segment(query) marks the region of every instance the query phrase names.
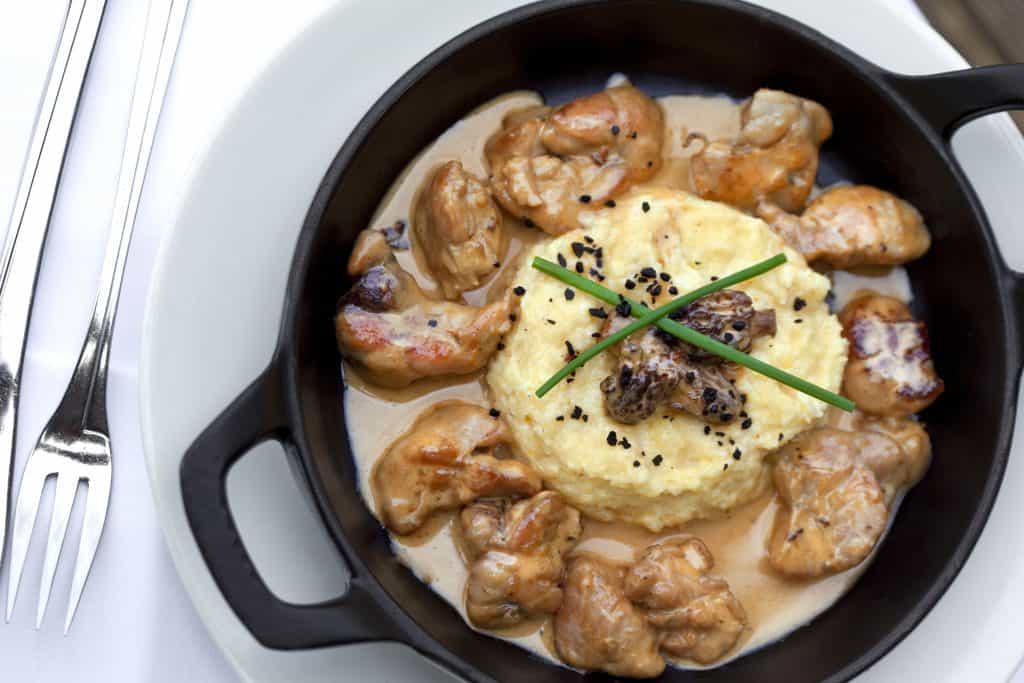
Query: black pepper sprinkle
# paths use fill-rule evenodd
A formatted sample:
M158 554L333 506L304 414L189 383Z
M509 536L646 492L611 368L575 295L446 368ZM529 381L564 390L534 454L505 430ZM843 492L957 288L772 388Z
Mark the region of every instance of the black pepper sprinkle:
M567 350L567 354L570 359L575 358L577 354L573 346L570 341L566 340L565 343Z
M595 332L591 333L591 335L592 338L599 338L601 337L601 333L599 332Z
M630 449L632 445L625 436L620 440L619 444L625 449Z
M729 465L727 464L729 463L725 463L723 466L723 471L727 470Z
M630 290L635 289L637 283L632 280L627 279L624 284L625 288Z
M555 320L551 319L546 319L546 322L551 325L555 325L557 324Z
M800 297L796 297L793 304L794 310L799 311L803 309L806 305L806 301Z
M617 443L617 436L616 431L612 430L608 432L607 439L608 445L615 446Z
M590 202L592 198L589 194L584 194L579 197L580 202L585 204Z
M575 265L575 269L577 273L583 273L584 271L584 265L581 261L577 261Z
M615 208L616 204L615 200L610 199L605 202L605 206L609 208Z
M583 243L577 242L572 242L571 247L573 252L577 258L582 257L585 248Z
M500 351L505 349L505 344L501 342L499 342L496 347L497 350Z
M558 421L564 421L565 417L562 415L560 415L555 418L557 422Z
M618 125L612 125L611 128L611 134L613 135L617 135L619 134L621 129Z
M640 467L641 462L640 464L639 460L634 460L633 463L633 467L637 468Z
M802 318L797 318L793 320L795 324L800 324L803 322Z
M711 431L711 430L710 426L706 425L705 424L703 430L705 435L709 435Z
M643 276L652 279L657 277L657 271L652 267L645 267L639 272Z
M716 431L715 434L716 436L720 437L724 437L725 435L725 433L720 431Z
M650 211L650 205L648 202L644 201L641 206L643 212L646 213ZM648 162L648 165L650 165L650 162Z
M660 466L660 465L663 461L663 457L661 454L657 454L652 460L652 463L656 466Z
M738 460L740 460L742 456L742 451L738 448L737 448L733 451L732 455L733 459Z
M650 289L650 293L655 297L660 295L662 291L661 285L656 284Z
M564 256L560 253L558 254L557 255L557 261L561 267L566 267L567 263L567 262Z
M718 276L711 276L710 279L711 282L716 281L719 279Z
M514 294L518 296L522 296L526 293L526 289L524 287L520 286L516 286L513 290Z
M603 319L608 318L607 313L604 308L598 307L590 308L589 307L588 311L590 315L596 318Z
M564 296L566 300L573 300L575 296L575 294L574 290L570 288L566 288L564 292Z
M587 423L589 419L589 415L585 414L582 417L583 422Z
M631 304L627 301L620 301L620 303L616 305L615 309L619 316L624 317L629 317L631 314Z
M594 240L591 236L587 235L586 234L583 238L586 243L589 244L594 244Z
M724 445L723 442L724 441L718 440L717 443L718 446L720 447Z
M674 296L678 294L679 290L676 286L670 286L668 289L669 294Z
M575 405L570 417L578 420L582 415L582 409L579 405Z
M492 408L489 410L489 414L492 418L496 418L500 417L501 412L496 409Z
M745 430L750 428L752 425L752 419L748 417L741 424L741 428Z
M428 326L433 327L431 328L437 327L438 323L438 321L434 319L430 319L429 321L428 319Z

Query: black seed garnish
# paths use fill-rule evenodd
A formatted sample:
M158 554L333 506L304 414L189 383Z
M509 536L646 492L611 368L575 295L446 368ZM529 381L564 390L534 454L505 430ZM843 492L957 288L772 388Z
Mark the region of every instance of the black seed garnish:
M784 435L783 433L779 433L778 437L778 441L780 442L784 439Z
M676 286L670 286L668 289L669 294L674 296L677 295L679 290Z
M492 408L489 410L489 414L492 418L496 418L500 417L501 412L496 409Z
M584 194L579 197L580 202L585 204L590 202L592 198L589 194Z
M737 331L743 331L746 327L746 322L742 320L735 320L731 325L733 329Z
M583 256L584 250L584 245L579 242L574 242L570 244L574 255L578 258Z
M433 327L431 328L437 327L438 323L438 321L434 319L430 319L429 321L428 319L428 326Z
M582 409L579 405L574 406L574 407L570 417L577 420L582 416Z
M725 433L720 431L716 431L715 434L716 436L721 437L725 437Z
M717 390L711 387L705 387L702 394L702 398L705 403L710 403L716 400L718 394Z
M607 439L608 445L615 446L617 443L617 436L616 431L612 430L608 432Z
M513 290L514 294L518 296L523 296L526 292L525 288L521 286L516 286Z
M588 235L585 235L583 238L586 243L588 244L592 244L594 243L594 239Z
M567 354L570 360L576 357L577 354L573 346L570 341L566 340L565 343L567 350Z
M620 303L616 305L615 309L618 314L622 317L629 317L631 314L631 304L627 301L620 301Z
M799 311L803 309L806 305L806 301L800 297L796 297L793 304L794 310Z
M713 282L719 280L718 276L711 276L709 280Z
M645 213L649 212L650 208L651 208L649 203L645 201L643 201L641 207L643 212ZM650 165L650 162L648 162L648 165Z
M634 289L636 287L636 283L632 280L627 279L624 284L625 288L630 290Z
M574 290L570 288L566 288L564 292L564 296L566 300L573 300L575 296L575 294Z
M652 267L646 267L641 270L641 274L645 277L653 279L657 277L657 271Z
M546 319L546 322L551 325L555 325L557 324L555 320L551 319Z
M555 418L557 422L558 421L564 421L565 417L562 415L560 415Z
M729 466L728 462L723 465L723 471L727 470Z
M513 314L509 314L509 320L514 322L518 319L517 318L516 314L512 313Z
M656 297L660 295L662 291L662 286L657 284L650 288L650 292L652 296Z
M582 417L583 422L588 422L589 418L589 415L585 414Z
M727 412L723 412L720 416L720 420L725 423L729 422L733 419L733 415L732 414Z
M633 467L637 468L640 467L641 463L637 460L634 460L633 463Z
M560 253L558 254L557 255L557 261L561 267L566 267L567 263L567 262L564 256Z
M741 428L745 430L750 428L752 425L752 419L748 417L741 424Z
M624 437L620 440L619 444L623 447L621 448L627 449L627 450L631 448L631 444L626 437Z
M505 344L501 342L499 342L496 347L497 350L499 351L504 350L505 346Z
M723 336L724 341L727 343L732 341L734 337L732 333L726 332Z
M591 333L591 335L592 338L599 338L601 337L601 333L599 332L595 332Z
M671 275L665 272L661 272L659 275L660 279L665 282L669 282L671 279Z
M696 378L696 374L692 371L688 371L685 375L685 379L687 383L692 385Z
M802 318L797 318L793 320L795 324L800 324L803 322Z
M705 435L709 435L711 433L711 429L709 425L704 425L704 433Z
M621 129L618 125L612 125L611 127L611 131L612 135L617 135L619 134Z
M616 204L615 200L610 199L605 202L605 206L609 208L615 208Z
M607 313L604 308L598 307L590 308L589 307L588 311L590 315L596 318L603 319L607 319Z
M597 247L594 252L595 257L599 259L603 257L603 247Z
M660 466L660 465L663 461L663 457L661 454L657 454L652 460L652 463L656 466Z
M732 455L733 459L738 460L740 460L742 456L742 451L738 448L737 448L733 451Z
M584 265L581 261L577 261L575 265L575 269L577 273L583 273L584 271Z

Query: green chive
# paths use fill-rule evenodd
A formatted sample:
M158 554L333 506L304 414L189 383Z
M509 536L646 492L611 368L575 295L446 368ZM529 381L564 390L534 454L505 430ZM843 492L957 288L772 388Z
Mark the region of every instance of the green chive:
M593 281L543 258L535 257L532 263L533 267L611 305L615 305L624 300L630 304L632 315L639 319L584 351L542 385L535 395L542 397L563 379L599 353L645 326L652 324L690 344L725 358L845 411L852 412L856 407L852 401L717 341L673 320L665 318L669 313L703 296L752 278L780 265L786 261L785 254L780 254L704 286L654 310L648 308L639 302L623 296Z

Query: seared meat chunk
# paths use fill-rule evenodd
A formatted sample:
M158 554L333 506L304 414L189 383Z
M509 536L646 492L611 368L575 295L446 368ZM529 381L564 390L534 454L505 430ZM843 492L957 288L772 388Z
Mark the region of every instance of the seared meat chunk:
M459 161L449 161L435 171L421 193L417 203L413 225L418 247L447 298L458 301L462 292L480 287L495 271L494 264L503 258L506 245L501 213L484 184L471 174L465 171Z
M905 416L921 411L932 403L943 391L944 386L935 369L929 346L927 329L924 323L915 319L904 303L892 297L871 294L857 297L846 305L838 316L850 346L850 357L844 373L843 391L863 411L879 415Z
M829 427L852 432L865 431L876 432L889 437L899 445L903 452L904 457L897 465L899 472L883 472L879 478L888 500L894 498L894 486L912 486L920 480L928 468L931 458L931 440L923 425L911 416L882 416L870 415L857 410L849 413L836 408L830 408L827 415L827 423ZM874 459L869 455L867 459L869 463Z
M365 269L351 289L340 299L335 324L337 341L343 356L363 367L372 381L383 386L402 387L424 377L471 373L483 367L494 353L501 338L511 327L511 316L518 308L518 298L508 292L503 299L480 308L432 299L425 294L412 277L401 269L391 253L380 246L382 235L363 231L350 265ZM383 262L372 263L381 257Z
M766 200L792 213L802 210L814 185L818 167L819 147L832 134L832 120L826 109L815 102L775 90L761 89L741 106L741 133L735 143L719 141L707 143L693 158L691 164L691 183L700 197L728 203L748 211L753 211L760 201Z
M658 650L658 637L655 630L624 594L625 569L588 556L581 556L571 560L565 581L563 603L554 620L554 639L558 655L569 665L583 670L604 671L613 675L636 678L651 678L660 675L666 664Z
M635 604L644 609L648 621L661 632L661 649L672 656L691 659L702 664L709 664L719 659L734 647L746 627L747 619L745 611L724 580L710 575L714 562L709 549L696 537L669 540L650 546L628 572L625 581L625 594Z
M782 505L777 512L769 545L769 562L778 572L795 577L815 577L855 567L870 554L888 522L889 506L897 492L913 484L921 469L915 454L906 453L896 441L877 431L854 432L823 428L801 434L780 452L772 475Z
M731 382L736 369L718 356L684 343L657 328L650 327L632 335L617 346L617 364L613 373L603 380L601 386L608 414L624 424L635 424L652 415L660 405L667 404L674 409L687 412L710 422L729 423L742 409L741 401ZM733 290L723 290L702 298L673 313L670 317L712 338L745 352L749 351L755 337L775 334L775 315L773 310L755 310L749 297L745 293ZM630 320L619 315L607 319L601 334L606 337L627 324Z
M501 628L515 625L532 616L555 613L562 604L561 583L564 571L563 555L580 536L581 525L579 512L565 503L561 495L553 491L544 491L528 499L522 500L502 509L503 504L490 501L479 502L464 509L460 517L467 549L477 556L471 566L466 586L466 610L471 623L482 628Z
M555 109L537 108L508 117L502 130L488 141L485 150L491 173L492 188L499 203L513 215L528 220L550 234L560 234L580 227L578 216L581 210L600 206L635 184L651 178L660 167L664 130L663 114L656 102L631 85L621 85L570 102Z
M510 443L511 437L505 424L492 416L482 407L459 402L444 402L433 406L420 416L409 431L392 444L376 464L373 473L374 494L383 524L394 533L405 535L418 530L435 512L457 508L481 497L498 496L531 496L541 490L541 480L530 467L516 460L496 458L495 451L498 446Z
M822 263L835 268L846 268L868 265L900 265L919 258L929 249L931 240L929 232L917 210L907 202L885 191L866 185L832 187L814 199L800 217L790 214L769 202L761 202L756 211L790 246L799 252L810 262Z

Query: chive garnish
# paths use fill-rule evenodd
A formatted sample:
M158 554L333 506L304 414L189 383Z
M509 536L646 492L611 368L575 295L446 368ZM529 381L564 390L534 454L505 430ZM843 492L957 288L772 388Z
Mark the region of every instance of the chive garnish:
M638 301L623 296L587 278L567 270L552 262L539 257L533 258L533 267L611 305L617 305L624 301L629 304L630 312L637 320L585 350L542 385L535 394L541 398L562 380L595 356L640 329L652 324L687 343L715 354L768 377L810 396L851 413L856 407L852 401L702 334L665 316L675 310L709 294L760 275L786 262L785 254L780 254L725 277L720 278L653 310Z

